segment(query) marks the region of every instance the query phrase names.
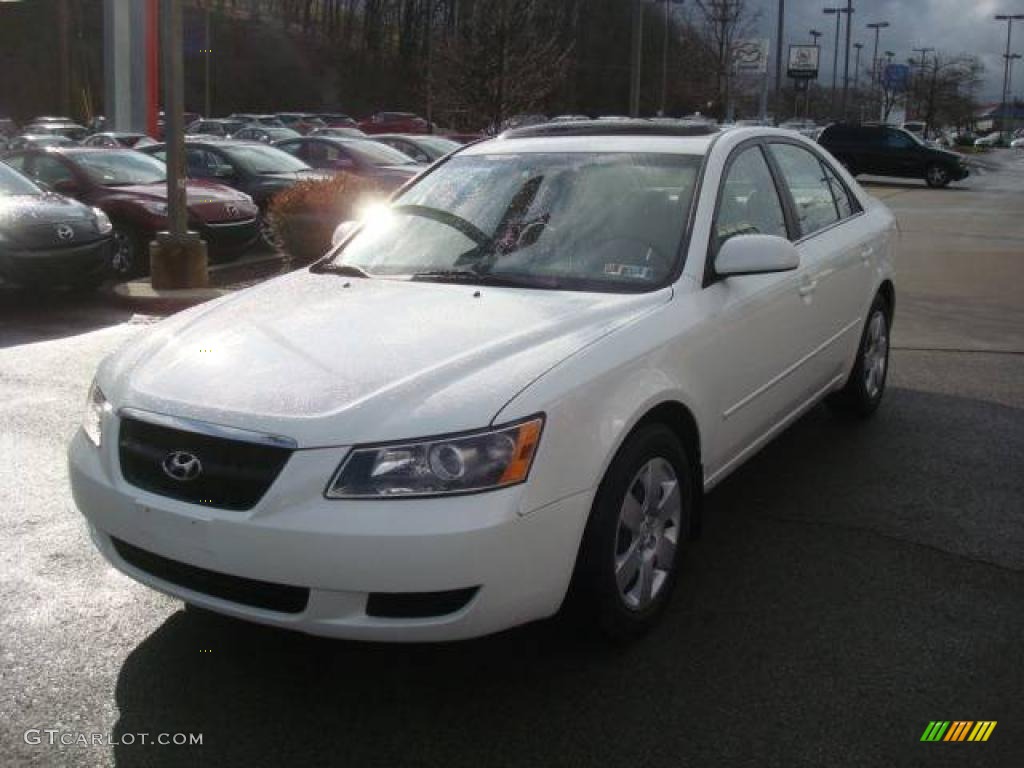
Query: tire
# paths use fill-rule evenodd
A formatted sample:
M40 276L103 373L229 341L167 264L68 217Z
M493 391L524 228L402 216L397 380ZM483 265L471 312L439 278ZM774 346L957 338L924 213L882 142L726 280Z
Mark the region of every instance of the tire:
M142 234L134 228L121 222L115 222L113 232L113 247L110 266L111 272L117 280L125 280L147 274L149 270L149 262L148 243Z
M871 306L858 349L855 364L845 387L828 398L827 403L837 411L864 419L868 418L875 413L884 395L889 365L889 334L891 326L891 310L883 297L878 295Z
M583 537L569 596L568 612L581 621L587 630L598 629L614 641L628 641L645 634L657 621L669 599L676 580L682 550L689 536L694 506L693 462L672 430L663 424L654 423L640 427L623 445L610 466L598 490Z
M947 186L951 181L951 175L945 167L937 164L932 164L926 169L925 180L928 186L934 188L942 188Z
M277 236L271 223L269 212L265 210L261 210L258 215L258 220L259 238L258 243L272 250L281 250L280 238Z

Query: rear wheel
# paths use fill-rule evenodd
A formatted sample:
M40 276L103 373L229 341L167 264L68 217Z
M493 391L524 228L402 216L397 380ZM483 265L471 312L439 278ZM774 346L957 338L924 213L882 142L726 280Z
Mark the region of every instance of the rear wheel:
M844 389L830 396L828 400L829 405L840 411L862 418L870 417L877 409L884 394L888 370L889 348L889 338L891 315L888 305L882 296L877 296L869 312L854 367Z
M692 463L674 432L663 424L651 424L641 428L627 440L610 466L600 487L585 531L570 596L572 609L589 624L597 626L613 639L631 639L644 633L655 623L667 603L676 579L681 550L687 539L693 507Z
M941 188L946 186L950 183L951 179L949 171L941 165L933 164L927 168L925 180L929 187L936 188Z

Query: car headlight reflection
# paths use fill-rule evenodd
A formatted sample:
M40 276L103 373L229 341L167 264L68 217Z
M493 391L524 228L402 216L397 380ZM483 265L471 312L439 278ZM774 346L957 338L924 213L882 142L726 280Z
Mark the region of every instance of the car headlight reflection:
M99 447L102 442L102 426L105 415L111 411L112 407L105 397L102 391L93 383L88 393L82 427L86 435L95 446Z
M490 430L389 445L354 448L342 463L328 487L327 496L335 499L417 497L476 492L511 486L525 481L529 474L543 428L543 416L536 416L524 421Z

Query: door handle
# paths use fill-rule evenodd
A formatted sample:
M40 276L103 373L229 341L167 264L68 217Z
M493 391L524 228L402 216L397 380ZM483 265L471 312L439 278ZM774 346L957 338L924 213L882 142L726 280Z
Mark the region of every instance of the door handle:
M801 284L798 289L798 292L801 297L806 297L812 294L816 289L818 283L817 279L814 279Z

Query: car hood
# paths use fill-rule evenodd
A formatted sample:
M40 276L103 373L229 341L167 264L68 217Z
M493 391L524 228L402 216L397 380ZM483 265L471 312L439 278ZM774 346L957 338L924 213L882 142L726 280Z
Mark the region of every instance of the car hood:
M490 423L499 410L539 376L585 346L668 301L671 288L644 294L562 292L342 277L301 271L177 315L150 329L103 363L98 378L100 387L117 407L126 406L292 437L303 447L320 447L409 438L479 428Z
M196 204L212 202L237 202L247 197L232 188L219 183L201 180L189 180L186 187L187 203L190 207ZM144 198L163 201L167 200L167 186L165 181L160 183L106 187L106 191L113 194L136 198Z
M29 195L0 196L0 232L26 247L44 247L52 245L78 245L87 240L99 237L95 222L95 216L89 207L77 201L55 194ZM70 226L71 236L65 240L58 235L58 228L62 225Z

